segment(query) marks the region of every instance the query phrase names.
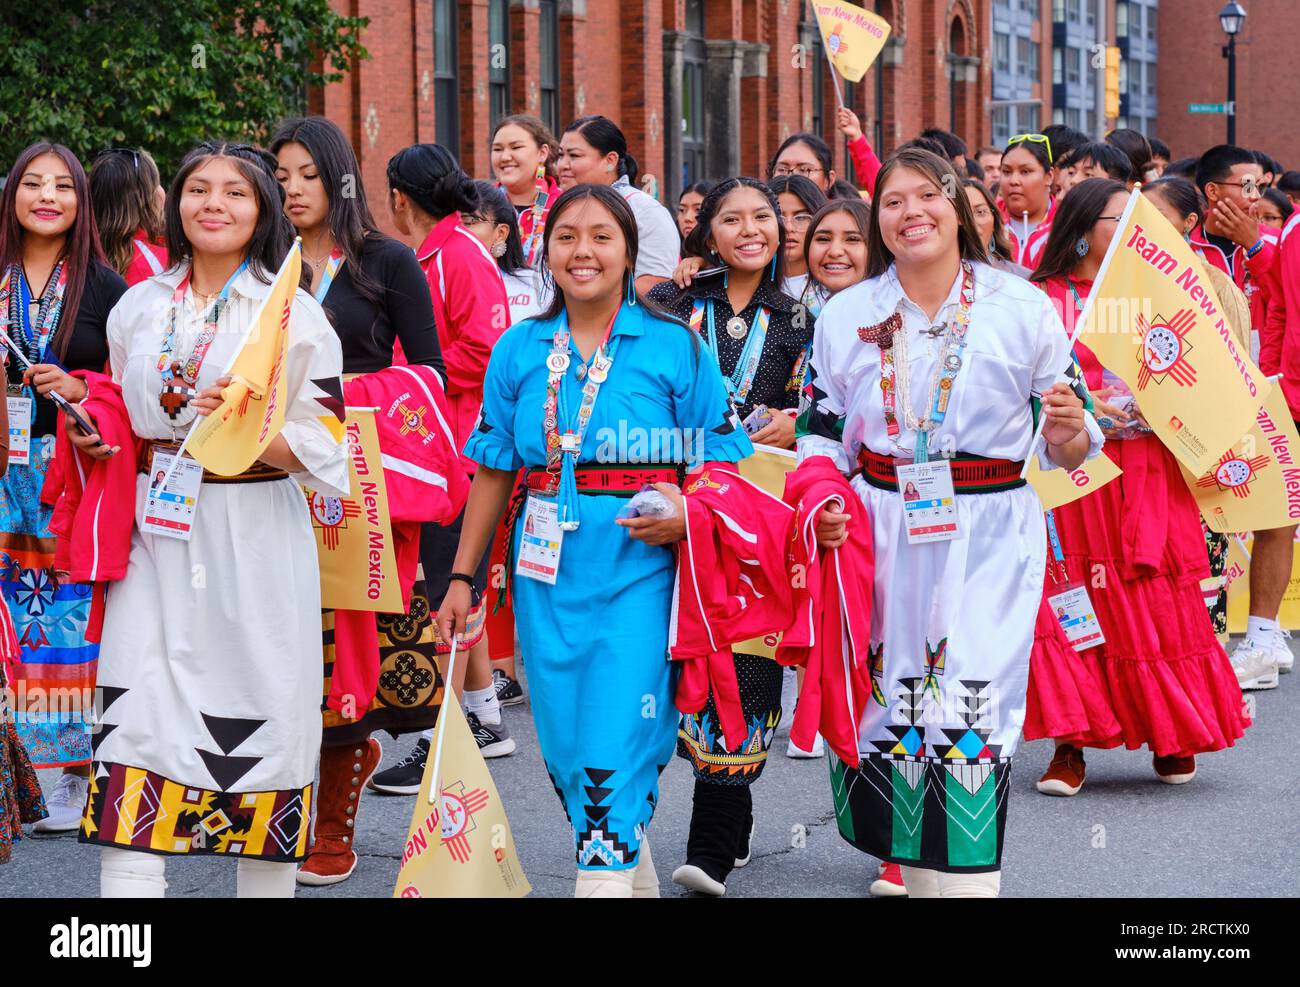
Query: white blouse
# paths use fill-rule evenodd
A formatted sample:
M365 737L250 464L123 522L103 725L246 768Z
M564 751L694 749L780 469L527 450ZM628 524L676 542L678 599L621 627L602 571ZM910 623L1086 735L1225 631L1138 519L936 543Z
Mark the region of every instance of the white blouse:
M346 496L349 488L346 445L338 442L317 418L328 413L316 400L326 395L311 381L340 377L342 370L341 345L319 304L301 288L296 293L289 323L289 343L285 359L286 419L281 433L306 472L292 474L299 482L326 495ZM157 365L168 329L172 295L189 268L185 264L131 286L114 308L106 321L112 377L120 384L135 434L145 439L180 442L197 416L193 406L185 407L174 422L160 406L161 375ZM218 330L201 366L196 390L213 386L240 347L244 332L271 288L246 269L232 284L229 299L220 316ZM200 314L195 312L192 290L187 290L170 359L183 359L190 354L203 327Z
M900 396L896 414L900 433L891 437L887 431L881 387L880 347L859 339L858 329L878 325L898 310L906 333L907 369L897 362L895 380L908 372L914 417L920 421L929 416L935 371L943 348L943 334L929 334L932 325L947 326L956 311L961 285L960 272L934 322L904 293L893 266L885 274L845 289L828 299L816 323L812 361L812 420L821 424L798 439L799 458L828 454L845 473L854 468L860 448L910 461L915 454L917 431L908 428ZM1067 334L1047 294L1026 281L978 262L975 267L975 290L962 366L956 377L944 420L930 436L931 457L960 453L1015 461L1026 458L1033 429L1031 399L1065 377L1071 363ZM1099 451L1104 440L1091 415L1084 414L1091 441L1090 458ZM1045 470L1055 467L1040 444L1039 461ZM832 438L835 427L842 425L842 442Z

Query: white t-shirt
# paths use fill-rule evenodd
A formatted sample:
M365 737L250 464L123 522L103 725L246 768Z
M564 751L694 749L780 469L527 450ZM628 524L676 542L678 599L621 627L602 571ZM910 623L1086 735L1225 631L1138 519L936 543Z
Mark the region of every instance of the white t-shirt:
M527 268L514 272L502 272L510 310L512 326L517 324L540 313L549 302L549 295L542 282L540 272Z
M788 296L797 301L802 300L803 293L808 283L809 276L808 272L801 275L788 275L784 277L781 286L781 291Z
M633 213L637 224L639 244L635 274L637 278L647 275L670 278L679 261L681 241L679 231L671 213L657 200L631 185L623 175L612 187L622 195Z

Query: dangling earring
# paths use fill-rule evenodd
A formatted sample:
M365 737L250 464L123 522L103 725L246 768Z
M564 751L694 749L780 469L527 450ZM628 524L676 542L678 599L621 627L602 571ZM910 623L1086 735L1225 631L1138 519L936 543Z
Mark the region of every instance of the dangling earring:
M774 256L770 266L770 278L774 283L776 280L777 256Z
M1090 249L1090 244L1086 237L1080 237L1075 246L1075 251L1079 258L1085 257L1088 253Z
M496 241L490 249L490 252L494 258L500 259L505 256L507 249L506 243L503 241Z
M728 283L729 270L724 272L724 280L723 282L724 290L726 290Z
M997 244L995 238L991 238L987 245L987 249L990 256L997 254Z
M626 298L628 306L635 306L637 303L636 299L635 280L634 272L629 272L627 281Z

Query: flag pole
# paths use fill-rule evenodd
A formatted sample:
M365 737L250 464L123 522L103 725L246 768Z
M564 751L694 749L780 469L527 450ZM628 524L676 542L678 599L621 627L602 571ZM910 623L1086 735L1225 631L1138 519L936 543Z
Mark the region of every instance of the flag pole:
M1095 300L1100 293L1098 289L1102 283L1112 260L1121 245L1120 231L1125 229L1141 193L1141 185L1136 183L1117 225L1116 232L1103 259L1093 283L1093 288L1075 322L1074 327L1068 341L1068 347L1072 350L1093 312ZM1022 480L1026 478L1046 421L1046 412L1039 414L1039 420L1033 434L1020 476Z
M428 799L428 804L437 805L440 817L442 807L440 801L441 786L440 781L441 764L447 721L446 713L449 703L458 701L454 691L454 667L458 648L459 636L453 632L447 669L444 675L444 696L437 723L437 736L435 741L432 773Z
M823 42L821 46L831 70L831 76L834 88L837 104L839 108L845 108L844 102L839 79L839 74L833 60L830 52L825 43L823 34ZM820 18L818 21L818 30L821 31Z

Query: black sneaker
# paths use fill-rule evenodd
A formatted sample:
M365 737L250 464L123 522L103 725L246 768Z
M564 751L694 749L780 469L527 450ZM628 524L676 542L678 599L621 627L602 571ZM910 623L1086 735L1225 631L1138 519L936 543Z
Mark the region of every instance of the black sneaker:
M493 683L495 688L498 701L501 706L511 706L523 703L525 698L521 687L517 681L500 669L494 668L492 672Z
M485 759L505 756L514 752L516 745L503 724L495 725L487 725L482 723L476 714L467 712L466 717L481 754Z
M368 782L368 787L380 793L396 795L410 795L419 794L430 748L429 741L421 736L415 746L402 760L392 767L373 775Z

